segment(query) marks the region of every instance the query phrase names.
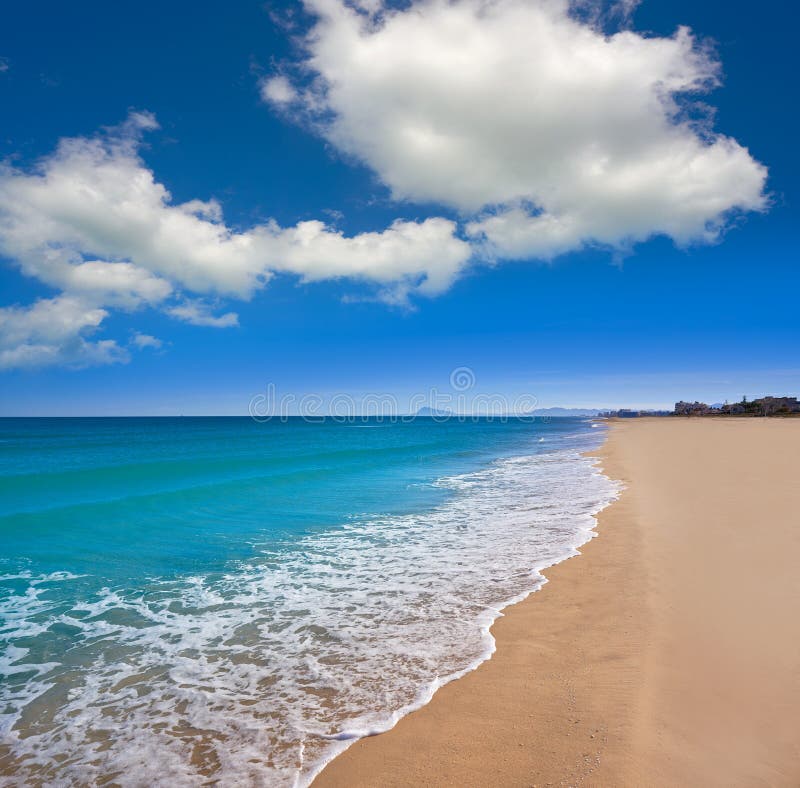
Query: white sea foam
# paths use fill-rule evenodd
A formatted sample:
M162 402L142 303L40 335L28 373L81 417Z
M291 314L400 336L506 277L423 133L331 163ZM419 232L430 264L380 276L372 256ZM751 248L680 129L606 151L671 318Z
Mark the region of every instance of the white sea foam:
M427 702L438 687L474 668L495 650L489 627L504 606L529 594L545 582L540 570L570 556L593 534L594 514L616 496L616 487L582 454L587 438L574 437L538 454L502 460L481 471L440 479L436 484L452 492L447 502L429 512L395 517L355 519L334 530L314 534L217 575L151 583L135 594L107 588L68 610L57 608L44 589L75 579L66 573L44 577L17 574L15 581L24 587L3 599L1 641L6 647L0 666L0 731L19 779L64 785L92 783L104 778L125 786L197 784L200 773L212 774L230 785L306 785L323 764L359 737L386 730L407 712ZM41 639L63 629L64 653L41 656Z

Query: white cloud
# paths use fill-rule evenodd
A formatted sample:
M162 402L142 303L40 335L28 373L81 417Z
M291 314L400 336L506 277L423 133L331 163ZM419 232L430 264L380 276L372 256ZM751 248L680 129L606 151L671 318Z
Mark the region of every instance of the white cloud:
M0 369L46 366L55 363L76 367L128 361L128 353L113 340L89 341L86 336L94 332L108 315L107 311L93 307L77 298L63 295L50 299L40 299L28 307L15 306L0 308Z
M0 57L0 73L4 73L8 71L10 66L8 59L4 57Z
M158 126L149 113L133 113L123 125L97 137L65 139L30 172L0 165L0 253L17 263L22 272L98 308L155 306L194 325L218 327L236 325L238 318L233 311L216 317L200 302L189 300L170 304L170 298L187 294L248 299L276 273L293 274L305 282L347 278L373 284L396 300L400 291L432 295L448 287L472 254L468 243L456 237L456 224L441 218L421 222L397 221L385 230L348 236L317 220L282 228L272 220L238 232L225 225L219 202L194 199L178 205L139 156L142 133ZM49 356L55 364L64 360L55 353ZM21 319L21 313L14 312L8 320Z
M163 345L163 341L151 335L136 332L131 339L131 344L140 349L147 348L151 348L155 350L161 349Z
M158 304L172 293L172 285L164 279L153 275L145 269L125 262L110 263L102 261L88 261L80 263L52 266L41 271L39 278L51 285L58 286L75 293L81 293L87 296L97 295L104 304L134 307L142 303Z
M264 80L261 85L261 95L265 100L279 105L289 103L296 99L296 93L290 81L285 76L280 75Z
M273 270L298 274L305 283L328 279L348 278L375 282L385 286L395 285L426 295L437 295L450 286L470 256L470 246L455 236L456 227L453 222L442 218L430 218L421 222L396 221L382 232L365 232L350 238L318 221L304 221L290 229L266 228L256 231L256 236L266 233L273 248Z
M319 19L306 39L299 87L281 90L280 100L264 89L264 97L310 122L337 148L369 165L399 200L446 205L471 218L467 232L488 257L549 258L591 242L624 247L659 233L682 243L715 241L731 210L763 210L766 170L735 140L699 127L681 112L681 97L704 92L718 83L719 65L684 27L668 38L650 37L625 30L607 36L598 26L601 3L551 0L422 0L400 9L383 8L371 14L338 0L308 0L307 6ZM602 14L628 17L637 3L623 0Z
M414 277L423 292L452 277L469 256L469 245L454 237L455 224L447 221L397 222L385 231L347 237L317 220L283 228L271 220L238 233L225 225L218 202L195 200L173 205L170 194L138 156L141 131L155 127L154 117L139 112L111 136L63 140L54 154L43 160L32 174L5 167L0 173L0 251L18 261L23 271L55 286L106 293L113 301L158 303L176 287L194 292L248 298L276 272L296 273L308 281L352 276L381 283Z
M220 315L215 315L210 305L198 300L188 300L183 303L169 308L166 312L171 316L193 325L220 328L239 326L238 316L235 312L230 312Z

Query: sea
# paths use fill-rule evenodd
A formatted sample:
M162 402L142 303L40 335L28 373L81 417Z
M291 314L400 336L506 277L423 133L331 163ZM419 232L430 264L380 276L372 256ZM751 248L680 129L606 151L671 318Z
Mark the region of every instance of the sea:
M504 608L543 585L542 569L573 556L592 535L596 516L619 492L586 453L600 445L603 423L581 418L274 419L182 418L122 418L0 419L0 785L240 786L305 786L335 756L358 738L388 730L404 715L428 702L438 688L490 658L495 647L489 628Z

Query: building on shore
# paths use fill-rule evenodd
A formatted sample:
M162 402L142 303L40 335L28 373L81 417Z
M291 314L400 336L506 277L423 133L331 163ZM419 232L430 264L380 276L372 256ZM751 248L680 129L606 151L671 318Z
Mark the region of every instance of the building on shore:
M673 413L680 416L742 415L757 416L776 416L796 414L800 414L800 403L796 397L780 397L766 396L761 398L748 401L744 396L741 402L733 403L726 403L720 406L710 406L705 403L695 401L691 403L682 401L676 403Z
M749 400L744 396L740 402L710 405L706 403L697 401L692 402L684 401L676 402L673 411L622 409L601 412L597 415L602 418L632 418L652 416L768 416L800 415L800 400L796 397L782 397L766 396L757 399Z
M696 401L692 402L679 401L675 405L673 414L683 416L701 416L710 415L715 412L708 404Z
M665 416L673 415L671 411L661 410L644 410L624 409L614 410L601 412L597 415L602 418L637 418L642 417Z

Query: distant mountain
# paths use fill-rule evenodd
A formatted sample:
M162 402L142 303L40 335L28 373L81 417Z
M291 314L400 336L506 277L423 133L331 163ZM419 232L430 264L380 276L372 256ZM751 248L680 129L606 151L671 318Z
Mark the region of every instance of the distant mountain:
M439 417L451 417L456 415L453 411L436 409L426 406L425 406L418 409L414 415L416 416Z
M596 417L601 411L599 409L566 408L558 407L536 409L529 412L530 415L538 416L561 417Z

